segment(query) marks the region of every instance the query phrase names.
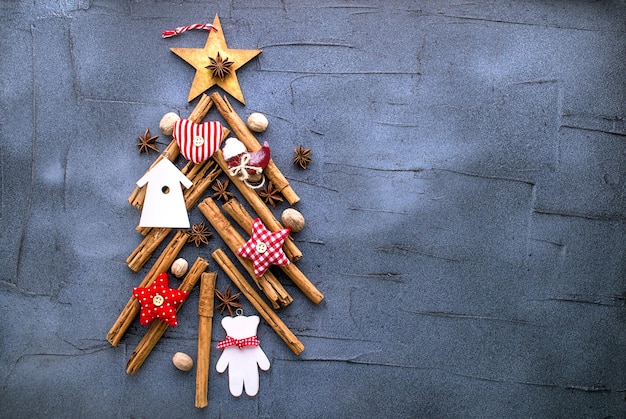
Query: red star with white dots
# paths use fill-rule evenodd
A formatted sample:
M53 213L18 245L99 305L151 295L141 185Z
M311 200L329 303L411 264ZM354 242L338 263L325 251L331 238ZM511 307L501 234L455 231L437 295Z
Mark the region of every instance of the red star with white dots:
M188 292L169 288L168 283L168 274L163 271L156 279L151 286L147 288L137 287L133 288L133 294L139 301L141 305L140 318L140 324L146 325L152 322L155 318L159 318L171 326L177 326L176 311L177 307L186 299Z

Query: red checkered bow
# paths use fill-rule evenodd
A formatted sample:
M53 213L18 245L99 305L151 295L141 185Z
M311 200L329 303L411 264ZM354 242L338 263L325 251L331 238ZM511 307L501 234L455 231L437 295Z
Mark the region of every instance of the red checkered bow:
M242 339L236 339L230 336L226 336L225 340L218 343L217 349L223 349L227 347L233 346L237 346L241 349L246 346L259 346L259 341L257 337L253 336Z

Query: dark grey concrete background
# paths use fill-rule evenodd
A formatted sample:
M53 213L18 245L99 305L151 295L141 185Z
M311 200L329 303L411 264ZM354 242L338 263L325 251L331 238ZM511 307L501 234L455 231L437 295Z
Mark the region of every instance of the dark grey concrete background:
M17 1L0 1L0 119L1 145L0 410L4 417L626 417L625 199L626 189L626 4L622 1L441 2L437 1L115 1L111 0ZM305 256L297 265L327 297L316 307L282 277L295 302L278 313L306 346L296 357L262 320L258 335L273 366L262 374L259 395L236 399L228 393L227 377L213 371L219 354L213 350L208 408L194 408L194 372L180 373L169 361L176 350L196 355L197 288L179 313L180 326L167 331L136 377L125 375L125 363L146 329L136 322L117 349L105 342L106 333L148 267L136 275L123 262L142 238L134 231L140 214L126 203L133 186L156 156L138 155L135 140L148 126L157 135L160 116L172 110L186 117L197 102L185 103L195 70L169 51L170 46L202 48L207 34L197 31L164 41L160 31L195 22L210 22L218 12L229 47L264 51L237 73L248 105L235 107L243 117L256 110L269 116L270 128L258 138L270 141L274 158L303 200L295 206L306 216L307 228L295 237ZM305 172L290 165L294 146L312 147L314 160ZM184 247L185 258L206 257L222 243L216 236L206 248ZM216 316L213 329L214 343L225 335ZM218 269L218 290L230 282ZM203 219L196 208L189 214L193 224ZM170 139L159 138L161 150ZM246 314L256 314L246 302Z

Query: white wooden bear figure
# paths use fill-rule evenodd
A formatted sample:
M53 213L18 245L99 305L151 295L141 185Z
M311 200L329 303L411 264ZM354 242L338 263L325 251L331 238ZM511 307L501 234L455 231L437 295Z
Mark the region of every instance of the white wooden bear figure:
M216 369L219 373L223 373L229 367L229 390L232 395L238 397L242 394L244 386L247 395L254 396L258 393L259 385L259 377L258 368L265 371L269 369L270 362L266 355L260 347L256 334L260 320L258 316L224 317L221 323L227 334L226 339L220 342L216 348L224 350L216 365Z

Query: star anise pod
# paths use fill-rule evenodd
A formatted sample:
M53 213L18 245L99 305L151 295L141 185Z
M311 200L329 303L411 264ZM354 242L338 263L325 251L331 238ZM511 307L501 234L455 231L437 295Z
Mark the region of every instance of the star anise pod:
M199 224L194 224L191 230L187 232L189 233L188 242L194 242L196 247L198 247L202 244L208 244L208 239L212 236L212 232L208 231L203 221Z
M271 183L268 183L266 187L259 191L257 191L258 195L262 198L265 203L271 205L274 209L276 206L276 201L283 201L283 199L278 192Z
M212 71L213 77L223 80L225 76L231 73L230 67L235 63L228 60L228 56L223 60L218 51L216 58L209 57L210 63L206 68Z
M226 202L232 197L234 196L232 193L227 191L229 181L227 178L223 183L217 178L212 186L213 191L217 191L210 197L214 198L221 199Z
M311 156L311 149L304 148L301 144L300 146L294 149L295 155L293 159L293 164L299 166L303 169L307 169L307 164L312 161Z
M240 309L243 307L242 304L237 301L237 299L242 293L231 294L230 285L227 285L225 293L223 293L217 290L215 291L217 297L220 302L217 307L219 309L221 314L227 309L230 315L233 316L233 310Z
M139 135L138 138L140 142L136 144L139 148L139 153L146 152L144 153L149 154L149 151L152 150L156 151L157 153L161 151L158 148L155 143L159 136L152 136L148 127L143 136Z

